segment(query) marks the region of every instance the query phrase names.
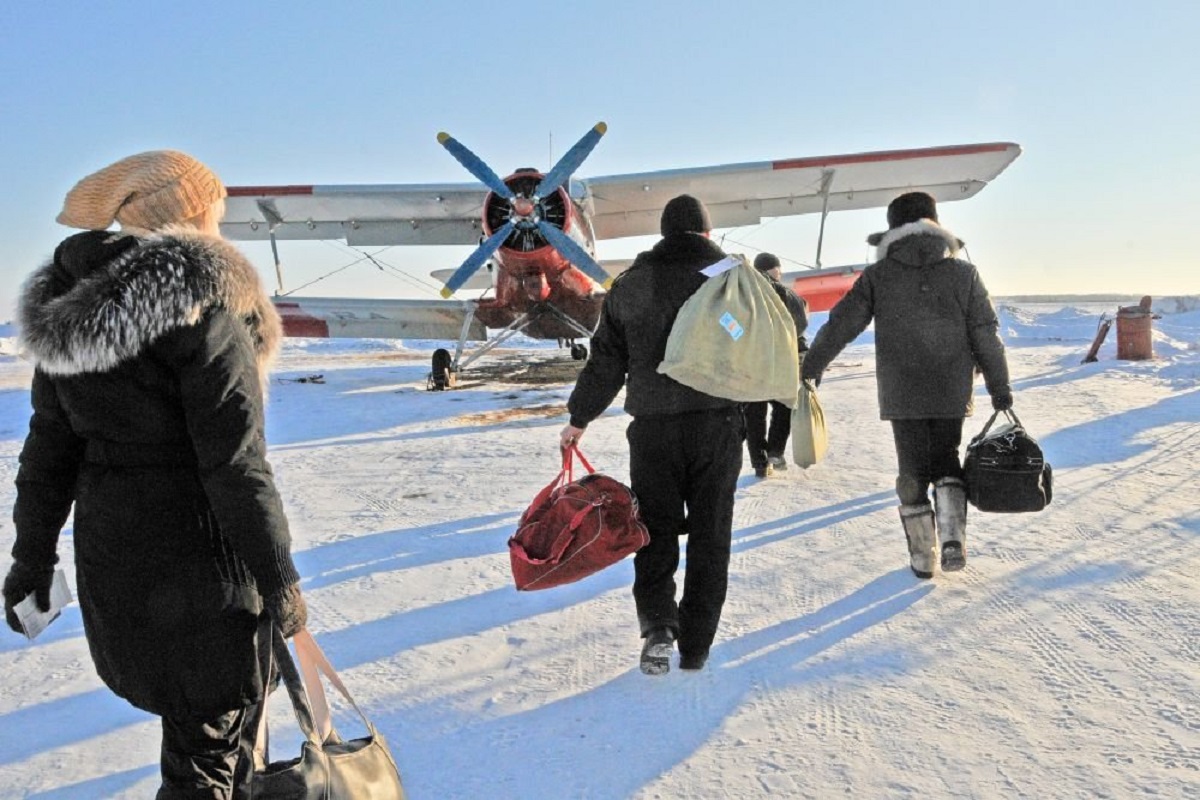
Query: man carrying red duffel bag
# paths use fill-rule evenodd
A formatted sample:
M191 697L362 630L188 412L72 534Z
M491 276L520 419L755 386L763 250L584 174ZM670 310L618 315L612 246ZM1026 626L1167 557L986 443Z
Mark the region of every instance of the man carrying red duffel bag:
M698 670L704 666L717 630L727 590L734 497L741 467L744 426L739 403L692 389L657 371L664 357L668 337L680 308L707 279L702 270L727 256L708 236L711 226L706 208L695 198L683 194L667 203L661 218L662 239L615 280L603 304L600 321L591 341L591 354L568 401L570 421L559 436L564 449L576 445L588 424L601 415L625 385L625 411L633 418L628 427L631 485L650 535L650 543L636 552L634 592L642 643L640 669L648 675L666 674L677 641L681 669ZM675 575L680 559L679 536L688 535L687 562L682 598L677 602Z
M519 521L517 531L508 541L512 573L518 590L527 591L550 588L579 580L619 561L649 543L649 534L638 513L638 503L630 489L612 478L595 472L576 445L563 449L563 466L557 477L541 491ZM577 457L588 473L578 480L573 480L573 460Z

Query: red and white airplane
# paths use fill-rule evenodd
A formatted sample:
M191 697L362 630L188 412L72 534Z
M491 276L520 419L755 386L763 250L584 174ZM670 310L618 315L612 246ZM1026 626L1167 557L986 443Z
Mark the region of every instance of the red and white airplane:
M476 358L517 333L570 345L573 358L587 358L586 341L595 328L607 284L631 261L596 261L597 241L658 233L661 209L671 197L687 192L705 202L715 229L754 225L766 218L813 213L821 214L821 233L828 212L885 206L903 191L926 191L940 202L970 198L1002 172L1022 151L1016 143L998 142L744 163L578 179L572 176L606 131L605 123L597 123L546 173L523 168L502 179L454 137L441 133L437 139L480 183L230 187L222 233L233 240L270 240L279 270L277 240L341 239L351 246L479 244L458 269L433 274L445 280L442 300L275 297L287 335L440 339L458 341L452 359L446 350L435 356L434 384L445 384ZM811 270L795 277L793 287L814 311L827 310L848 290L861 270L860 266ZM486 263L492 275L484 284L492 295L470 300L448 299L461 288L479 285L477 273ZM464 360L466 341L485 342Z

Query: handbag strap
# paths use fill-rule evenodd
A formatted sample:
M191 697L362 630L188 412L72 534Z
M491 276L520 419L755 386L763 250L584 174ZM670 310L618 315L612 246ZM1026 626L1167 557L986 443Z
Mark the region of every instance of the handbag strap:
M358 714L368 729L372 728L370 721L355 701L333 666L308 630L303 628L292 638L304 687L312 704L317 727L324 735L323 741L329 741L338 734L333 729L329 706L321 679L322 674Z
M264 768L269 762L267 711L270 684L277 670L290 698L299 728L309 742L319 747L324 739L318 737L312 709L305 691L305 687L280 629L267 619L259 627L260 666L264 677L264 695L259 707L253 756L256 769Z

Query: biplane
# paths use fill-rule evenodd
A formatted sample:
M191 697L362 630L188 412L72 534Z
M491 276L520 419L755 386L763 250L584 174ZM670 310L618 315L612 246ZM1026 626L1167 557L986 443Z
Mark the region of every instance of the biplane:
M769 218L802 214L821 214L815 269L794 275L793 288L816 311L828 309L851 287L862 267L819 268L826 216L835 211L883 207L902 192L921 190L942 202L971 198L1004 170L1022 151L1016 143L998 142L789 159L579 178L574 174L607 131L603 122L594 126L546 172L524 167L502 178L468 148L444 132L437 139L479 182L428 184L230 186L222 232L233 240L269 240L279 273L278 240L342 240L351 246L414 245L478 245L457 269L434 274L445 282L441 300L275 297L287 335L436 339L458 342L454 353L435 351L430 388L446 388L475 359L518 333L537 339L558 340L577 360L585 359L607 285L631 260L598 260L597 243L610 239L658 234L662 207L673 197L687 192L705 202L715 230L752 225ZM453 299L456 292L482 285L485 294L473 299ZM464 357L466 342L483 343Z

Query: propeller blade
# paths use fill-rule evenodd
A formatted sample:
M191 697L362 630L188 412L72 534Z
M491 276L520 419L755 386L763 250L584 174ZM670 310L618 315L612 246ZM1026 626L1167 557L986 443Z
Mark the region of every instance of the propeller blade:
M443 298L448 298L462 286L487 260L500 246L514 228L514 223L510 221L502 226L485 241L471 254L446 282L441 294Z
M612 278L592 257L585 249L561 230L548 222L541 219L538 223L538 228L547 241L576 267L607 289L611 283Z
M496 194L506 199L511 199L515 196L500 177L477 156L473 152L447 133L441 131L437 137L440 144L452 154L468 171Z
M539 198L544 197L558 188L570 177L591 152L607 130L605 122L599 122L580 139L573 147L569 149L543 178L534 192L534 196Z

